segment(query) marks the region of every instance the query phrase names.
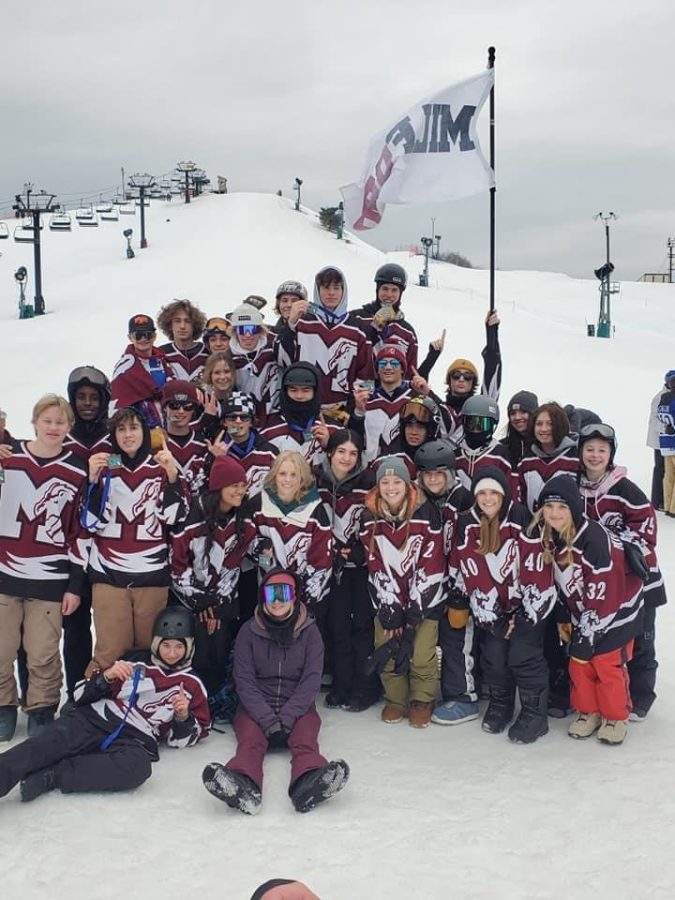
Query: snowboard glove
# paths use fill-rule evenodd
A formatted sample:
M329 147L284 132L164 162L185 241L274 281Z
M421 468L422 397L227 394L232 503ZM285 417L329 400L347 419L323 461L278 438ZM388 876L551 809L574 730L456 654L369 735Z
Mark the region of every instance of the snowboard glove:
M447 610L447 617L449 624L452 629L462 629L466 627L469 617L469 609L456 609L450 606Z
M641 549L635 544L628 542L624 542L623 547L626 560L632 573L639 577L643 583L647 583L650 577L650 571L649 566Z
M265 736L267 737L269 749L283 749L287 748L288 735L281 723L277 722L265 731Z
M404 617L404 612L402 608L399 604L381 604L377 613L377 617L383 629L388 630L395 630L404 626L405 622Z
M411 659L413 653L416 630L413 626L406 626L402 636L399 640L399 647L395 659L394 671L396 675L400 675L407 676L409 672Z
M376 674L380 674L384 669L389 660L393 658L398 652L400 648L400 642L398 638L392 638L384 644L379 647L367 658L364 668L364 674L369 677Z

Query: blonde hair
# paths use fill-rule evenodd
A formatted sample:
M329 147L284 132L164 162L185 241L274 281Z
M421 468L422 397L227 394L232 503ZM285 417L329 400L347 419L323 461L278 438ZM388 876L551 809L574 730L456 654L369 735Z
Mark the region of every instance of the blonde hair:
M553 529L544 519L544 504L535 514L532 521L527 530L527 534L532 534L537 527L541 527L541 540L544 563L550 564L554 561L555 553L555 543L553 537ZM573 549L572 545L577 533L575 524L570 514L570 521L558 534L563 542L566 553L565 563L570 566L574 560Z
M276 458L264 480L263 487L272 490L276 492L276 479L280 469L284 463L291 462L300 478L300 485L294 500L300 500L304 495L308 493L315 484L315 480L310 467L307 461L298 451L286 450L280 453Z
M232 374L236 376L236 368L233 356L229 350L223 351L216 351L210 354L206 360L202 376L202 382L208 385L212 385L212 375L215 368L220 362L225 363L227 367L231 370Z
M416 488L410 483L406 482L406 494L399 513L395 518L399 518L406 523L406 533L403 545L404 547L407 543L410 531L410 522L414 511L417 494ZM369 544L369 556L373 555L374 544L378 526L378 522L381 520L389 521L392 514L388 516L384 509L384 501L380 494L379 485L379 481L374 490L372 505L370 508L376 518L375 526L374 526Z
M52 407L58 407L60 411L66 415L70 429L74 425L75 417L72 408L67 400L62 396L53 393L49 393L42 396L36 403L33 408L31 422L34 426L39 417L48 409Z
M479 515L480 529L479 546L477 552L481 555L486 555L489 553L496 553L500 547L499 533L500 529L499 513L502 509L504 504L504 496L502 493L500 508L494 516L490 517L484 514L476 502L474 504Z

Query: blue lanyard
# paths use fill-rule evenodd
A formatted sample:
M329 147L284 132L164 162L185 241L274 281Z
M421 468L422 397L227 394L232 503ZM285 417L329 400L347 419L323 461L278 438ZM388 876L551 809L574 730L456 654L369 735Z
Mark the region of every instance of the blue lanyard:
M87 526L87 512L90 498L97 484L89 484L86 497L80 513L80 523L83 528L88 531L94 531L101 520L109 496L111 476L109 469L104 476L102 495L96 520L91 526Z
M127 709L122 720L115 730L106 737L100 745L100 750L107 750L117 738L125 726L127 718L129 714L136 704L138 693L138 685L143 672L143 666L136 666L134 670L131 693L127 705Z

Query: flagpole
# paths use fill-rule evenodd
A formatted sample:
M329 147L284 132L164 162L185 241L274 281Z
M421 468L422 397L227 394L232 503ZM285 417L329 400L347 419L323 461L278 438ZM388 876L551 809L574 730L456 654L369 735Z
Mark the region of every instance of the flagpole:
M490 189L490 284L489 288L490 304L490 312L494 311L495 305L495 213L496 185ZM489 107L490 164L494 175L495 169L495 122L494 83L490 90ZM496 49L492 45L488 50L488 69L494 69Z

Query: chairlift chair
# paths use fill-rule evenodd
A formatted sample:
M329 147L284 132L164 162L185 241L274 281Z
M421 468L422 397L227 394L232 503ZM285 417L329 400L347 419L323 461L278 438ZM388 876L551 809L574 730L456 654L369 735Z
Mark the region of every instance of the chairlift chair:
M0 221L0 239L9 239L9 229L6 223Z
M108 210L100 212L100 221L119 221L119 209L116 207L112 207Z
M61 213L56 213L51 216L49 223L49 227L50 231L62 232L66 231L70 232L72 224L70 215L66 211Z
M15 242L35 244L32 229L27 229L23 226L17 225L14 230L13 237Z
M76 210L75 214L76 220L80 223L92 220L94 218L94 214L93 210L91 206L87 207L82 206Z
M76 212L76 218L80 227L98 227L99 223L98 216L90 207L88 210L81 209ZM81 211L84 215L78 215Z
M124 202L119 204L119 211L121 215L135 215L135 207L132 203L128 202Z
M96 212L100 214L110 212L112 209L112 202L102 202L97 204L95 208Z

